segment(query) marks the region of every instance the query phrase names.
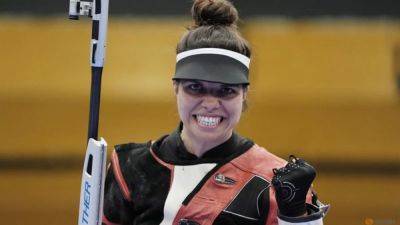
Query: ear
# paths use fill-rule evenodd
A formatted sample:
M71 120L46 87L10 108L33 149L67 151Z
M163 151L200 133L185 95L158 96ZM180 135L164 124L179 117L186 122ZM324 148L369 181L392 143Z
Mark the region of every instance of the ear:
M243 101L247 100L248 88L248 86L244 87L243 88Z
M178 94L179 86L179 82L178 82L174 80L173 82L174 94L177 95Z

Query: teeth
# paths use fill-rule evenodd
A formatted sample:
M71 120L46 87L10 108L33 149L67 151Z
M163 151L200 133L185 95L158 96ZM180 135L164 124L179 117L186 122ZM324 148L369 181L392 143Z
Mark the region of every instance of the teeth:
M221 119L221 117L212 117L202 116L198 115L197 117L197 121L200 125L208 127L215 127L220 123Z

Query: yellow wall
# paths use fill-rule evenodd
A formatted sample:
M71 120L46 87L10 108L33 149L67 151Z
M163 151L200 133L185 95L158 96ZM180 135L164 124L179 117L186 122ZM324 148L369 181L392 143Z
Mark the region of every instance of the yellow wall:
M253 47L254 54L252 62L249 109L244 115L238 130L275 153L285 157L290 153L294 153L314 162L322 161L351 163L388 162L398 164L400 160L400 106L395 83L393 51L395 47L400 45L400 22L366 20L284 21L255 19L247 22L242 31ZM0 159L16 156L33 157L74 155L83 159L86 145L86 140L90 75L88 55L89 51L90 21L75 22L60 18L37 19L27 18L19 19L2 17L0 24ZM174 128L178 119L171 87L171 76L174 71L175 45L188 22L177 19L110 19L106 64L103 80L100 132L110 145L130 141L143 141L156 138ZM79 193L80 171L72 169L63 171L14 171L0 170L0 215L4 224L76 224ZM371 218L378 224L398 224L400 203L398 176L383 176L379 170L378 175L368 174L355 175L350 171L344 174L319 173L314 185L323 201L333 205L325 221L325 225L336 224L357 225L366 223Z
M393 58L394 48L400 44L400 30L398 24L393 22L345 20L307 21L290 22L286 21L268 21L256 20L245 27L244 33L254 47L253 82L253 107L255 111L261 104L260 111L265 110L266 116L252 117L250 121L268 130L266 136L270 138L265 142L285 153L293 149L301 149L312 157L348 160L400 160L400 141L398 137L400 130L400 106L395 74L393 70ZM262 139L262 134L257 132L257 138ZM352 158L348 158L348 153L353 154ZM255 121L261 120L261 124Z
M393 48L400 43L399 23L387 21L332 20L320 21L286 21L257 19L249 21L243 27L242 31L253 47L254 54L251 71L250 108L245 114L238 130L279 155L295 153L314 159L349 159L347 153L351 152L357 159L394 161L399 159L400 108L393 69ZM90 21L69 21L63 18L35 19L21 19L1 18L0 23L0 61L1 65L0 86L0 135L2 143L0 150L2 155L55 155L69 153L82 154L85 145L90 75L88 60L90 29ZM106 61L104 73L100 132L108 141L110 145L128 141L143 141L160 136L175 127L177 117L170 79L174 70L175 44L189 22L177 19L121 19L110 20Z

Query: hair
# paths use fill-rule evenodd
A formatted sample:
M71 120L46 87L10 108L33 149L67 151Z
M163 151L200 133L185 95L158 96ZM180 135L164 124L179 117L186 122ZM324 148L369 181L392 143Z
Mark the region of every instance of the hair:
M192 7L191 12L194 23L192 26L188 27L188 31L184 33L184 34L177 46L176 50L177 54L184 51L199 48L221 48L237 52L250 58L251 54L251 50L247 41L243 38L238 30L237 21L238 23L239 17L238 12L231 2L227 0L195 0Z
M220 48L230 50L244 55L250 58L251 56L251 49L249 43L242 36L238 29L237 24L239 20L238 12L233 4L227 0L195 0L191 9L192 17L194 21L194 24L188 27L186 31L177 45L176 52L178 54L185 51L200 48ZM243 111L246 111L248 107L247 98L243 103ZM247 91L248 85L242 85L243 89Z

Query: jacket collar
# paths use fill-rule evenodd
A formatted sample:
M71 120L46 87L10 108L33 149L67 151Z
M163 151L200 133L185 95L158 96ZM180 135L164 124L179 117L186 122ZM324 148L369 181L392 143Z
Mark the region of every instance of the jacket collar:
M255 144L250 140L242 137L234 132L228 140L221 144L207 151L202 157L198 157L187 150L180 136L183 126L182 121L176 130L169 135L164 136L155 142L152 147L153 151L164 161L172 164L183 165L188 165L204 163L218 163L222 161L233 156L242 154Z

